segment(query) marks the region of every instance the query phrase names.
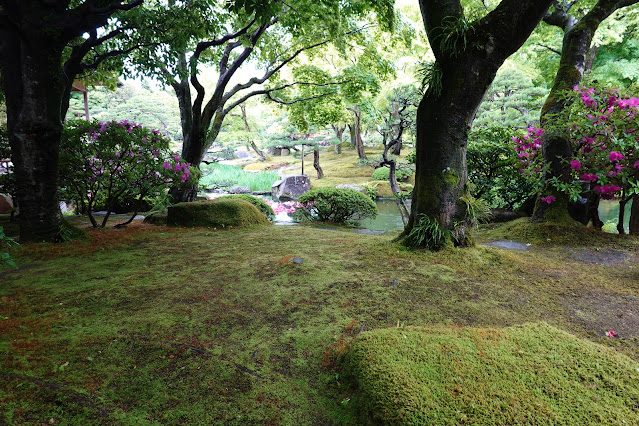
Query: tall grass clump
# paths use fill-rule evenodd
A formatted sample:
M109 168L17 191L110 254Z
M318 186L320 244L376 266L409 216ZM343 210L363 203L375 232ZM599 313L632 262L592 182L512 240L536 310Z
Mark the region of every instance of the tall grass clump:
M241 167L223 164L215 163L208 165L203 165L201 169L203 176L200 182L202 186L208 189L229 188L233 186L245 186L249 187L254 191L269 191L273 183L279 179L278 173L269 171L251 172L244 171Z

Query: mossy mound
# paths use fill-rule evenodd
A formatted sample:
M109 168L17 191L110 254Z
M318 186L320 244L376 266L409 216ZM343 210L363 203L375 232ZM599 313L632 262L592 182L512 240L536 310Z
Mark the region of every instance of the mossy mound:
M275 214L271 206L269 205L263 200L257 197L247 194L234 194L230 195L226 195L218 198L225 199L242 199L249 202L259 209L266 217L270 219L275 216Z
M496 227L492 229L482 232L482 239L495 240L515 240L523 243L540 244L556 244L580 246L598 244L607 238L608 235L591 227L587 227L576 221L564 222L560 223L547 221L535 222L528 217L524 217Z
M237 198L219 198L211 201L199 201L187 203L178 203L168 208L167 225L171 226L194 227L220 227L224 228L229 227L245 227L270 223L263 213L256 207L248 201Z
M498 329L441 327L437 328L414 327L379 330L363 333L353 343L345 359L345 377L353 379L357 387L351 402L357 404L364 424L421 425L478 424L525 424L534 425L563 424L567 425L636 424L639 417L639 363L604 346L581 339L543 323L537 323Z
M146 215L143 221L145 223L162 226L167 226L167 218L168 212L166 209L164 210L152 212Z

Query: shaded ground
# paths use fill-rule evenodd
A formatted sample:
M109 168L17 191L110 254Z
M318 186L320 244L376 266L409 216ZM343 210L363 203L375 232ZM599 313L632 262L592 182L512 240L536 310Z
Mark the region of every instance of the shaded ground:
M212 424L356 424L354 407L348 404L349 392L335 370L336 360L355 336L370 329L414 325L477 325L498 327L541 320L582 337L614 347L637 360L639 356L639 305L639 270L636 262L639 240L624 236L595 234L575 237L571 245L560 238L511 238L532 245L528 252L485 247L436 253L403 250L392 242L393 234L365 235L342 229L323 230L304 226L215 231L154 228L138 225L129 229L92 231L90 242L23 246L15 254L20 270L0 270L0 423L118 423L122 424L200 422ZM627 260L620 263L588 262L574 256L597 246L603 253L622 252ZM505 240L499 229L480 233L480 241ZM606 330L618 330L619 338L606 338Z

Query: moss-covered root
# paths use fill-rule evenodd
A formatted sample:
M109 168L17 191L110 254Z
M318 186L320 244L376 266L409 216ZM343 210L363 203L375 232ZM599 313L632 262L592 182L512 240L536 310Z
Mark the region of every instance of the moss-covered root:
M537 323L498 329L442 327L385 329L362 333L354 342L343 364L345 377L356 383L356 390L351 402L358 405L363 423L397 425L503 424L572 424L576 425L637 424L639 413L637 406L639 399L639 364L609 348L581 339L543 323Z

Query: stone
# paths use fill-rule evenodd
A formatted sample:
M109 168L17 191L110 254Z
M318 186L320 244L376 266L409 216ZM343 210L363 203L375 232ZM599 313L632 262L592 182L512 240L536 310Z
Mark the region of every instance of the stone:
M232 194L250 194L252 191L250 187L244 186L234 186L229 189L229 193Z
M276 181L272 186L271 189L272 196L277 199L296 199L310 189L310 178L306 175L297 174L297 175L284 176L281 180Z
M282 148L280 152L280 155L283 156L288 156L290 154L290 150L287 148Z
M334 188L341 189L351 189L355 190L359 192L364 192L364 188L361 187L356 185L350 184L337 184L339 185L335 185Z
M0 214L10 214L14 207L12 199L9 195L1 194L0 195Z
M528 251L530 247L526 244L521 243L513 241L495 241L487 244L489 245L504 249L511 250Z
M293 257L292 262L295 264L301 264L303 263L303 259L301 258L296 258L298 257L294 258Z

